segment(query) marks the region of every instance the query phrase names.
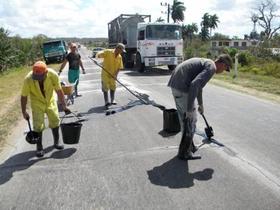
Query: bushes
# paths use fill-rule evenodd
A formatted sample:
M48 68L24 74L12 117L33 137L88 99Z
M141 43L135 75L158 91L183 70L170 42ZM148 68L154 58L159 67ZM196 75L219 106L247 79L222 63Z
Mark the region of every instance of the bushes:
M18 36L13 37L9 37L9 32L3 28L0 28L0 44L1 42L0 49L0 72L6 71L9 68L18 67L24 65L28 65L32 64L37 60L42 58L42 52L41 47L43 42L45 41L46 37L41 35L34 37L31 39L24 39Z
M244 72L252 73L257 75L270 76L277 78L280 78L280 63L278 62L273 61L269 62L265 61L267 62L261 63L260 63L248 66L244 66L240 68L239 67L239 71Z

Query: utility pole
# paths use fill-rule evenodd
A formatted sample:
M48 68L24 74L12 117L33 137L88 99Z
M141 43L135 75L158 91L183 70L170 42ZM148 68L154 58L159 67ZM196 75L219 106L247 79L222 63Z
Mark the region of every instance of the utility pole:
M167 7L167 23L169 23L170 9L170 4L166 2L162 3L164 2L161 2L161 6L163 6ZM166 15L166 12L165 13Z
M233 79L237 78L238 74L238 68L237 70L238 66L238 55L240 54L236 53L235 56L234 72L233 78L235 78Z

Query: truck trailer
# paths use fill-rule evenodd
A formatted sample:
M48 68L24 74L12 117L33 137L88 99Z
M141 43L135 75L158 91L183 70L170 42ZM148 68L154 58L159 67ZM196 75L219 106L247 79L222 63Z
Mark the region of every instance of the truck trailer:
M123 56L123 60L125 67L132 68L134 65L139 72L143 72L148 67L167 65L170 70L173 70L177 65L183 61L183 47L182 30L181 25L169 23L151 23L151 16L147 15L133 14L135 15L126 14L122 14L108 23L108 37L109 47L115 47L117 43L123 43L126 47L126 52ZM148 22L144 21L148 18Z

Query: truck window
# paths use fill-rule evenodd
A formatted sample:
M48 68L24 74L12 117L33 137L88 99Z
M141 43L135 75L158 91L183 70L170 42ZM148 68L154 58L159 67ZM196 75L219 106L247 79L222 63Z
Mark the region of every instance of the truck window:
M138 38L138 40L144 40L145 38L145 32L146 31L143 30L139 31Z
M44 48L49 48L58 47L62 45L61 41L57 41L53 42L48 42L43 44Z
M146 29L146 38L148 39L155 40L160 39L175 40L182 39L182 33L181 26L175 25L148 25Z

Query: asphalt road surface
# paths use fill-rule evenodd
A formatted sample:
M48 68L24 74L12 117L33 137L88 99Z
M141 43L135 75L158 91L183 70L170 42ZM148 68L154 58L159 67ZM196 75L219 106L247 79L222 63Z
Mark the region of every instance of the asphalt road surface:
M33 210L42 209L101 209L168 209L202 209L215 210L219 209L234 210L280 210L280 200L280 106L260 99L208 84L204 90L205 114L215 133L215 142L206 141L202 134L205 126L201 116L198 120L195 144L201 146L196 154L201 156L201 160L183 161L176 159L180 134L170 136L163 132L163 115L161 110L150 105L145 105L119 85L116 94L116 99L120 108L115 114L106 116L100 81L100 68L88 59L89 52L83 47L80 52L87 74L82 75L79 87L82 97L76 98L74 104L68 107L88 120L83 123L79 145L66 145L63 151L53 150L51 132L49 128L44 132L43 143L46 154L43 158L35 158L34 146L25 143L23 132L27 130L24 120L17 130L14 141L16 142L8 154L0 160L0 210L17 209ZM170 89L166 85L171 73L166 69L152 69L142 74L127 69L120 73L119 79L131 89L149 95L149 99L170 109L175 107ZM67 81L66 69L60 79ZM66 118L70 121L76 118Z

